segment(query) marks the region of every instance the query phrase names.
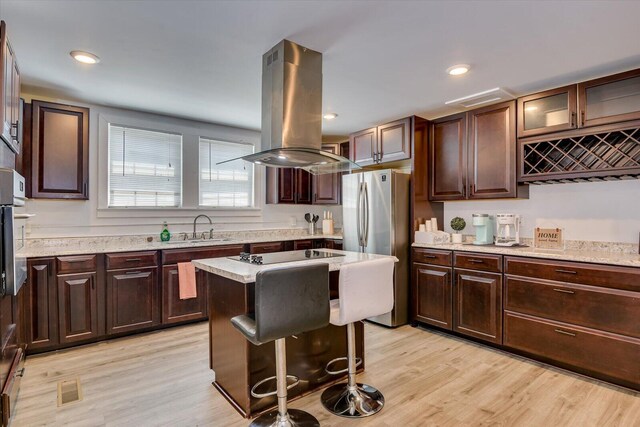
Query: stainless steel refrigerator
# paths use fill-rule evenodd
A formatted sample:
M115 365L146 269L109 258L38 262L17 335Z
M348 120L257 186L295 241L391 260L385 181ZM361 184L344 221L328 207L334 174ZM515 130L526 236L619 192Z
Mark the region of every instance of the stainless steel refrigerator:
M394 281L395 306L391 312L368 320L392 327L408 323L409 240L409 199L410 175L397 170L387 169L343 175L342 188L343 210L343 238L344 250L395 256L400 260L395 266Z

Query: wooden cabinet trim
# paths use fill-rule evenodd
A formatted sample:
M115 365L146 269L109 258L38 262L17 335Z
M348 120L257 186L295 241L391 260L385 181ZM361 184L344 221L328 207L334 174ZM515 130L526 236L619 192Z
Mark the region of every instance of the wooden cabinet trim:
M411 159L411 138L411 117L407 117L377 127L377 163L383 163ZM400 130L400 149L393 152L388 148L388 144L385 149L385 134L386 134L395 130Z
M378 131L377 126L351 134L350 136L349 143L349 152L351 160L361 166L373 165L376 161L375 159L377 150L378 140ZM357 147L359 143L358 139L365 136L368 136L371 135L370 148L370 155L358 159L359 150L358 152Z
M97 255L74 255L57 257L57 270L58 274L74 273L95 271L97 268Z
M457 268L462 268L466 269L493 272L497 273L502 272L502 266L503 262L502 255L497 255L493 254L465 252L459 251L454 251L454 266Z
M429 200L434 201L459 200L466 198L467 176L467 113L461 113L432 121L429 127ZM457 154L455 158L447 160L436 146L438 142L436 138L438 128L444 126L456 126L457 130L457 140L453 141L457 147ZM439 175L441 168L444 174L455 174L455 186L447 189L438 189ZM450 170L442 163L450 163L453 162L457 164L457 170ZM453 142L442 142L451 145Z
M446 250L427 249L417 248L413 248L413 262L418 262L426 264L445 266L452 266L453 252Z
M160 290L157 267L147 267L141 268L106 271L106 330L107 334L114 334L139 330L155 326L160 323L160 303L159 298ZM124 307L120 304L123 300L119 297L120 285L132 281L137 281L136 286L146 286L143 292L139 291L125 299ZM142 313L146 313L147 317L140 317ZM140 303L134 307L133 303Z
M426 323L446 329L451 330L453 326L452 309L453 309L452 302L453 298L452 291L452 269L449 267L443 267L417 263L413 263L413 318L418 321ZM425 277L425 283L421 282L421 277Z
M158 251L146 251L142 252L129 252L105 254L106 262L106 270L131 268L157 266Z
M81 273L57 275L58 292L59 342L63 344L95 338L99 335L98 326L98 307L97 274L94 272L90 273ZM74 301L71 297L71 293L72 287L84 287L83 291L85 300L80 301ZM85 323L83 329L72 329L79 320ZM76 311L80 312L79 316Z

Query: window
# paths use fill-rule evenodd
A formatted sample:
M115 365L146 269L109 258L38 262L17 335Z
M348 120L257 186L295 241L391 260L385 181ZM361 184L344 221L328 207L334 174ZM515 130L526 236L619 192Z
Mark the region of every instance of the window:
M177 207L181 206L182 156L182 135L160 132L109 124L108 140L109 152L109 172L108 181L109 190L108 207Z
M200 206L223 207L253 207L253 192L254 170L253 165L243 161L236 161L219 165L215 163L254 153L254 146L249 144L234 143L200 138L200 155L199 202Z

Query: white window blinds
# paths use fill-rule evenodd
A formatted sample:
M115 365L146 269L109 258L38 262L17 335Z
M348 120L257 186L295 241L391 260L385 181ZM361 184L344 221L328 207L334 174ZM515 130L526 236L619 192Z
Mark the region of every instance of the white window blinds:
M200 169L199 202L201 206L224 207L253 207L253 194L254 172L253 165L240 160L220 165L215 163L254 153L254 146L249 144L234 143L200 138Z
M110 124L108 137L109 151L109 207L177 207L181 206L182 154L182 135L126 127Z

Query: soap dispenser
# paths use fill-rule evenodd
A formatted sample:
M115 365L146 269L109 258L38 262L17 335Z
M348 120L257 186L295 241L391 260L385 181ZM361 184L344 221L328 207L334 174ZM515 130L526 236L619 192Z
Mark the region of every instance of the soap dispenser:
M161 233L160 234L160 238L162 242L166 242L170 240L171 236L171 235L168 229L168 225L166 221L163 224L163 229Z

